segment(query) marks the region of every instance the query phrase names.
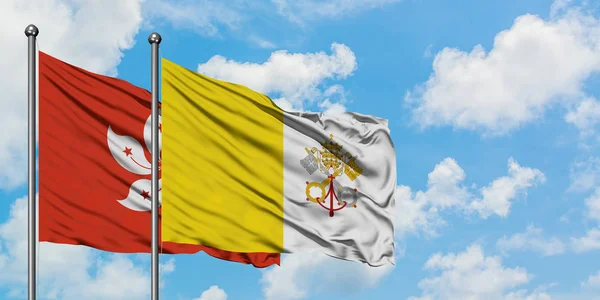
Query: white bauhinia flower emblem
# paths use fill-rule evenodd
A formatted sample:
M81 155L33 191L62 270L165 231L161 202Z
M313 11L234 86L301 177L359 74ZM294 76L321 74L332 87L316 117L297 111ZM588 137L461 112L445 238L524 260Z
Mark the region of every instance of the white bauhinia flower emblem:
M122 136L115 133L109 125L107 135L108 145L112 155L121 166L128 171L138 175L151 175L151 163L146 158L142 145L135 138L128 136ZM130 187L128 197L122 200L116 200L122 205L132 210L139 211L151 211L151 179L137 179ZM151 144L151 115L146 121L144 128L144 139L146 147L151 154L152 149ZM159 157L158 168L160 173L161 168L162 154L162 119L159 114ZM161 178L159 178L159 193L158 198L160 207L162 202L161 191Z

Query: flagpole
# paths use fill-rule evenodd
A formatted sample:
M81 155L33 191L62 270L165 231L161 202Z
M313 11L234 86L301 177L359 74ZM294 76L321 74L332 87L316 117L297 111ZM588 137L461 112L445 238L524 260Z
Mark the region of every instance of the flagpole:
M159 57L158 53L161 40L161 36L157 33L151 33L148 40L151 45L151 91L152 95L151 110L151 122L152 126L151 133L152 162L151 179L152 225L151 260L151 300L159 300L159 262L158 241L159 237L158 232L158 210L159 206L158 199L159 192L158 179L159 146L158 91L158 69Z
M28 39L28 300L36 300L36 236L37 227L36 216L36 161L35 157L36 153L36 129L37 125L36 118L36 100L37 96L36 85L36 56L37 52L36 45L36 40L39 30L34 24L26 26L25 33Z

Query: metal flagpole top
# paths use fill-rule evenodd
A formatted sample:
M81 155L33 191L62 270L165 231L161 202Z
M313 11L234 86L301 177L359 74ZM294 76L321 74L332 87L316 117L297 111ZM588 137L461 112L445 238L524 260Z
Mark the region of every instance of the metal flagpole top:
M35 25L31 24L25 28L25 35L28 37L32 36L37 37L38 33L39 35L39 30ZM159 38L160 40L160 35Z
M150 44L160 44L162 40L161 35L155 32L150 34L148 40Z

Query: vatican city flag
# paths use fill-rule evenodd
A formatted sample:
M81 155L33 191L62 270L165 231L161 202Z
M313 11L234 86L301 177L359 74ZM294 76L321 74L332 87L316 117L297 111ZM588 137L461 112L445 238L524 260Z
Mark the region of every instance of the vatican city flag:
M266 96L243 86L210 78L182 67L162 58L162 241L209 246L228 251L278 253L321 252L333 257L380 266L394 262L394 192L396 184L395 153L386 120L353 112L330 116L318 113L284 112Z

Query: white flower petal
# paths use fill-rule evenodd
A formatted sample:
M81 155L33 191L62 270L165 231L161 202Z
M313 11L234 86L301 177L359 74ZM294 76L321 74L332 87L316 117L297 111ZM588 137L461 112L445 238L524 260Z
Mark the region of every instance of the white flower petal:
M130 188L129 193L127 198L122 200L118 200L119 203L128 208L132 210L139 211L151 211L151 180L145 179L139 179L132 184ZM162 182L159 178L159 207L162 202L162 194L161 190L162 186ZM150 197L146 198L142 195L146 192Z
M108 145L112 155L115 159L122 167L131 172L140 175L147 175L151 174L151 165L145 157L143 148L137 140L128 136L122 136L114 133L111 127L109 126L107 135Z

